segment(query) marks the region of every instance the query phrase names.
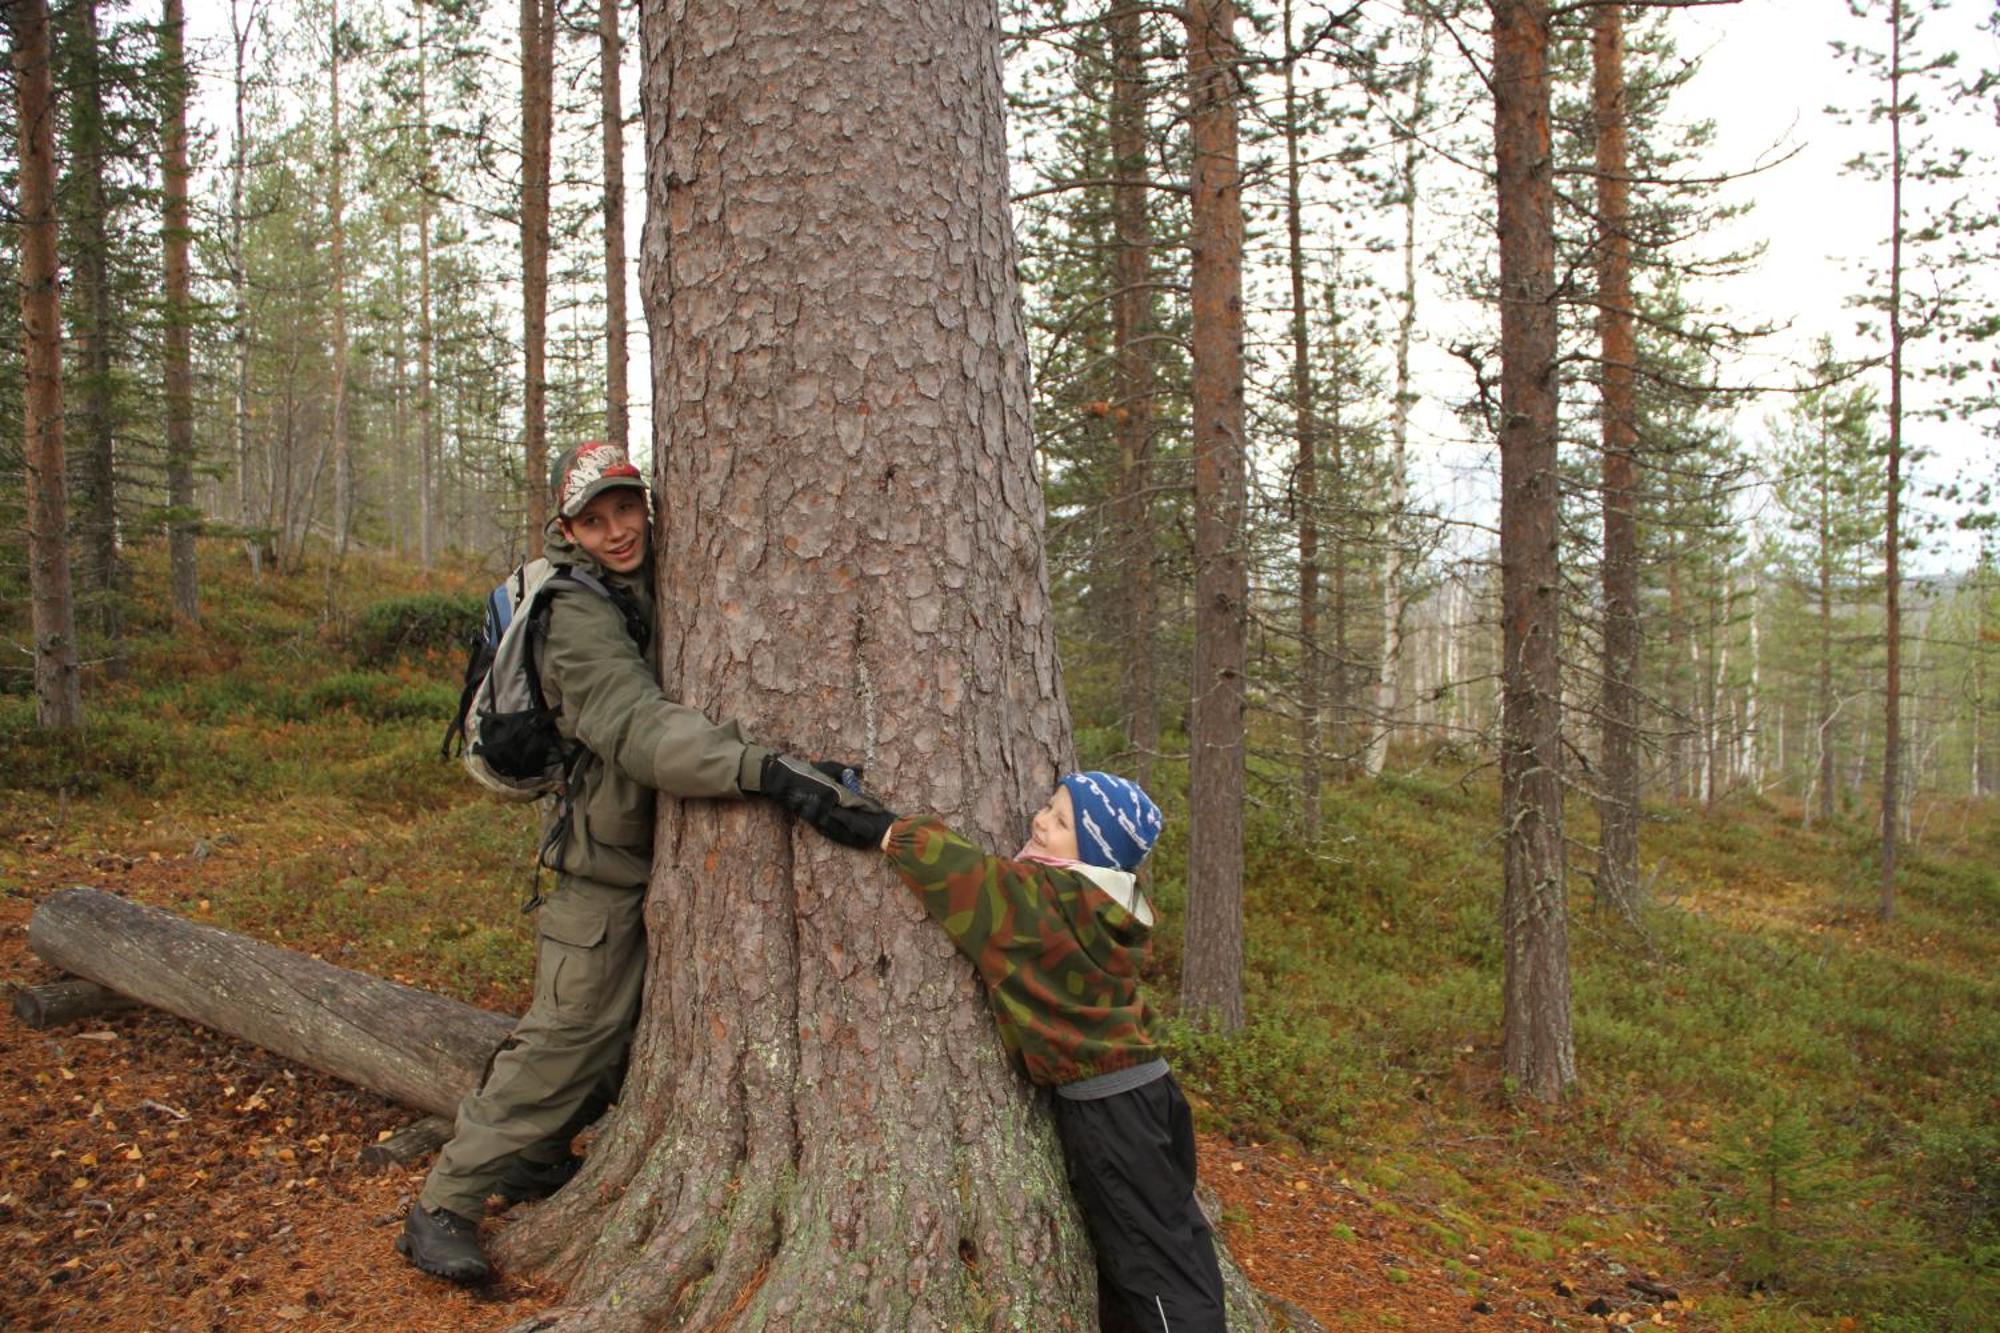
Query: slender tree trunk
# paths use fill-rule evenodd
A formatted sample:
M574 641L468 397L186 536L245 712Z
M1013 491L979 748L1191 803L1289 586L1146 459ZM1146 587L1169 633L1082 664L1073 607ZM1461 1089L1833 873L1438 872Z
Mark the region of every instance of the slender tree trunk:
M258 8L252 3L246 15L239 7L239 0L231 0L231 35L234 66L233 91L234 134L230 170L230 235L231 329L233 360L232 442L236 463L236 505L239 524L245 531L245 550L253 575L261 575L268 539L250 532L256 526L249 421L250 337L244 194L247 172L247 53Z
M1378 778L1385 768L1388 751L1401 710L1398 686L1403 650L1403 563L1408 536L1403 525L1407 503L1407 452L1411 409L1414 403L1410 359L1417 308L1416 232L1420 153L1419 127L1425 116L1433 25L1427 17L1421 26L1420 55L1412 91L1410 123L1400 165L1403 222L1403 280L1395 348L1395 398L1391 418L1389 493L1385 526L1387 539L1382 586L1383 643L1375 687L1371 738L1363 761L1368 776Z
M329 0L330 179L331 281L333 378L331 431L334 472L334 558L329 567L329 577L347 553L354 502L353 473L348 426L349 356L347 332L344 196L344 165L346 150L342 129L340 10L338 0Z
M1902 0L1890 0L1889 13L1891 29L1888 116L1891 139L1890 167L1891 201L1889 329L1890 339L1890 388L1884 570L1886 655L1885 670L1885 722L1882 791L1882 846L1879 915L1885 921L1893 916L1897 852L1901 718L1900 505L1902 449L1903 329L1901 315L1903 216L1901 207L1903 178L1901 74Z
M74 326L80 349L83 434L78 502L84 588L96 597L96 623L115 656L122 633L121 583L112 374L113 315L108 267L109 245L105 183L106 161L111 149L105 125L99 17L96 0L82 0L75 10L75 86L70 115L71 170L80 185L75 251L71 263L78 298Z
M1319 836L1322 786L1320 696L1322 661L1319 642L1318 495L1317 465L1319 448L1315 426L1303 236L1299 111L1296 87L1296 60L1287 59L1284 72L1284 115L1282 124L1286 153L1286 217L1291 304L1292 380L1296 450L1294 490L1298 524L1299 570L1301 805L1301 822L1308 839ZM1293 42L1292 0L1286 0L1283 13L1286 46Z
M607 440L621 448L627 447L629 433L628 416L625 206L623 174L624 133L620 74L621 50L619 0L600 0L599 11L604 190L604 257L606 280L606 306Z
M408 366L407 323L402 317L407 308L407 251L405 245L405 224L399 210L392 227L394 308L397 313L392 347L392 408L394 493L396 497L394 522L395 548L399 555L407 555L410 461L409 455L407 370Z
M173 603L176 614L190 621L199 619L198 580L196 571L193 414L190 338L193 310L190 292L187 126L186 107L189 79L183 51L184 23L181 0L163 0L161 59L164 71L167 105L163 134L165 338L166 460L169 512L168 526Z
M1601 829L1596 892L1599 904L1633 918L1638 911L1639 739L1639 624L1638 475L1635 383L1636 343L1631 285L1623 5L1611 4L1593 11L1593 78L1599 242L1598 263L1602 420L1601 500L1603 531L1602 575L1603 609L1601 789L1597 803Z
M1741 774L1752 784L1755 791L1761 793L1765 785L1767 748L1762 734L1761 657L1761 579L1752 573L1749 592L1751 607L1748 625L1751 666L1744 706L1744 752Z
M78 728L83 719L71 579L66 542L67 505L64 470L60 300L53 130L55 113L47 0L13 0L6 8L15 88L20 228L19 275L25 382L23 423L28 487L28 553L37 725L46 730Z
M1823 417L1821 423L1822 452L1816 482L1820 504L1818 540L1818 619L1819 637L1817 707L1817 746L1820 784L1819 805L1822 823L1830 825L1834 810L1835 763L1832 732L1834 703L1832 693L1832 537L1830 511L1830 489L1833 483L1826 457L1827 431Z
M1114 0L1108 22L1113 58L1113 81L1110 124L1117 182L1112 189L1116 243L1113 321L1117 385L1113 424L1120 460L1118 511L1125 596L1126 643L1123 651L1127 739L1136 781L1148 787L1159 746L1159 707L1155 673L1156 633L1155 544L1150 459L1152 454L1154 335L1149 205L1145 179L1148 168L1148 101L1142 27L1143 7L1135 0Z
M525 479L529 520L525 546L531 551L539 549L548 512L546 469L546 339L552 115L554 0L520 0L520 34L522 89L522 185L519 211L523 270L523 345L525 368L523 399Z
M1245 223L1241 202L1236 95L1235 7L1232 0L1192 0L1186 10L1192 174L1192 425L1194 464L1194 642L1190 718L1190 807L1187 941L1182 974L1182 1007L1189 1016L1225 1032L1242 1025L1242 902L1247 581L1243 534L1245 481L1242 262Z
M1557 421L1552 168L1548 71L1549 11L1543 0L1493 0L1495 127L1499 230L1502 370L1500 444L1502 467L1501 551L1503 618L1502 816L1505 841L1503 1066L1524 1091L1543 1100L1560 1100L1575 1081L1567 952L1560 731Z
M437 485L434 471L439 453L434 405L434 329L431 226L433 178L431 129L428 108L428 0L417 0L418 108L418 132L420 139L418 204L419 284L420 317L419 321L417 410L419 438L419 550L422 569L431 569L437 555Z
M874 785L902 809L937 809L992 847L1012 849L1071 752L1044 567L1006 178L997 15L991 7L886 6L834 0L792 8L694 0L644 11L642 99L652 191L640 262L653 351L663 672L668 695L818 753L863 759ZM650 967L632 1065L621 1100L577 1182L501 1239L508 1264L567 1281L571 1307L553 1326L592 1329L1051 1329L1087 1326L1091 1266L1043 1113L1007 1063L969 970L876 856L842 851L759 803L663 801L650 899Z

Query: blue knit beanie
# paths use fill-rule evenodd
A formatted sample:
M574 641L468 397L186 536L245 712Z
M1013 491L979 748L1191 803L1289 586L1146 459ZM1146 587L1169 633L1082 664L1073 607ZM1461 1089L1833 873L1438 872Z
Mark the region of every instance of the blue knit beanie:
M1060 782L1071 793L1080 860L1090 864L1127 871L1135 870L1148 854L1162 829L1162 816L1157 806L1136 783L1110 774L1092 771L1067 774Z

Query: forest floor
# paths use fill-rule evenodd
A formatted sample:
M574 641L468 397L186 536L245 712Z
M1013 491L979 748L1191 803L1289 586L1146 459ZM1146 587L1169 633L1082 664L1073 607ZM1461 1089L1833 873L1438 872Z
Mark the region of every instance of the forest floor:
M1149 980L1198 1123L1202 1178L1217 1194L1220 1234L1257 1287L1329 1330L1662 1326L1772 1333L1867 1327L1873 1333L1992 1328L2000 1284L2000 802L1930 800L1917 813L1894 922L1879 921L1867 809L1807 831L1796 808L1742 793L1714 809L1649 807L1644 852L1652 900L1636 924L1597 915L1581 875L1569 895L1578 1088L1554 1109L1513 1094L1499 1074L1496 792L1474 755L1410 752L1376 783L1327 783L1321 837L1302 838L1280 802L1256 807L1245 843L1246 1029L1223 1038L1173 1018L1185 905L1184 806L1153 859L1163 919ZM531 987L531 925L516 910L535 835L532 810L487 800L436 749L456 699L461 638L491 577L469 569L419 576L391 561L350 558L338 589L318 570L254 580L221 542L203 544L203 624L168 621L164 554L139 546L120 679L86 681L87 730L66 738L39 731L19 673L0 663L0 979L11 987L54 979L26 943L33 906L56 889L83 884L494 1010L519 1012ZM411 1271L392 1247L426 1163L372 1175L357 1154L415 1117L381 1098L163 1014L142 1008L35 1032L0 1016L0 1329L507 1329L562 1297L504 1277L484 1293L450 1288ZM14 608L0 604L0 641L26 642ZM1568 836L1591 843L1589 803L1577 802Z
M474 1293L415 1274L391 1248L427 1163L373 1174L358 1165L359 1149L412 1120L411 1112L332 1078L158 1011L138 1009L36 1031L8 1018L0 1026L0 1328L223 1331L262 1328L465 1331L505 1329L556 1302L560 1293L505 1279ZM1579 1247L1554 1260L1499 1243L1475 1249L1449 1247L1327 1156L1203 1135L1200 1172L1221 1199L1223 1237L1254 1283L1332 1329L1573 1328L1642 1323L1703 1327L1694 1299L1651 1302L1625 1286L1630 1271L1610 1248ZM145 820L123 850L93 836L82 854L72 840L14 827L0 859L0 978L13 987L58 979L26 946L31 907L48 892L82 882L201 918L209 891L262 851L243 833L224 846L163 852ZM290 946L318 951L339 941L291 938ZM320 853L337 861L351 849L332 844Z

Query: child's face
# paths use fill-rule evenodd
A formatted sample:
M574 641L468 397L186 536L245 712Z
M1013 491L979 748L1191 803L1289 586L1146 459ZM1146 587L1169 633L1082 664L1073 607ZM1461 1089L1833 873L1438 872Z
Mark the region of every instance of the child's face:
M647 553L648 514L643 492L633 487L620 486L597 495L574 518L563 521L563 529L568 539L612 573L629 573L639 569Z
M1058 859L1079 860L1072 797L1067 787L1059 784L1045 805L1036 813L1031 822L1031 834L1027 850Z

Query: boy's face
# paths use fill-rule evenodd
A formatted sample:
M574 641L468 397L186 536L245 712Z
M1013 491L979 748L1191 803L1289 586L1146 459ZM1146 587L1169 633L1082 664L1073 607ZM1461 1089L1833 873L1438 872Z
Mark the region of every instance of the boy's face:
M597 495L572 518L563 520L562 527L566 538L613 573L629 573L639 569L647 553L648 513L643 492L635 487L620 486Z
M1031 822L1031 835L1026 850L1054 858L1074 861L1079 859L1072 797L1067 787L1059 784L1045 805L1036 813Z

